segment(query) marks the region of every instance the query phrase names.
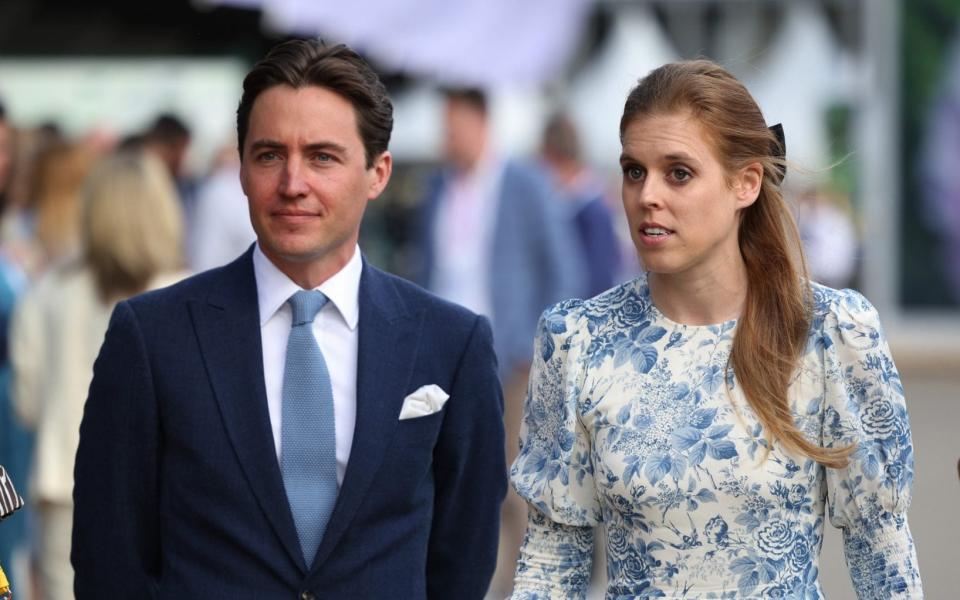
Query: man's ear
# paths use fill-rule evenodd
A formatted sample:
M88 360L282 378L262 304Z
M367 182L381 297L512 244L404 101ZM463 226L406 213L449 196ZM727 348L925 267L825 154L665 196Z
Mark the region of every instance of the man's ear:
M763 178L763 168L760 162L755 162L747 165L740 170L737 174L734 183L734 190L737 196L737 208L745 208L751 205L755 202L759 195Z
M388 183L392 172L392 156L389 151L385 151L375 158L373 165L368 170L369 181L368 194L368 200L373 200L380 196Z

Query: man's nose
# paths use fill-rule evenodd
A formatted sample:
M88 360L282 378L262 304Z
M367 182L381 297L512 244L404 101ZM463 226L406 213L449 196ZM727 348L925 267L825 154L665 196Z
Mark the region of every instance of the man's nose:
M280 193L285 196L292 197L300 197L307 194L308 188L300 162L292 159L287 161L280 182Z

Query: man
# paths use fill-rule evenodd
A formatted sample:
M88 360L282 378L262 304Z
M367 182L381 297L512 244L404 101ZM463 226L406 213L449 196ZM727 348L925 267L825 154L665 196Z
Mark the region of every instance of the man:
M556 301L577 296L582 275L580 256L575 249L575 234L552 194L547 178L540 169L498 156L494 147L486 95L476 88L447 89L444 117L444 151L449 164L431 183L420 213L420 255L423 259L419 280L427 289L492 319L496 352L505 389L507 458L510 463L517 454L523 400L532 356L537 319L543 310ZM491 589L493 597L509 596L517 554L526 523L526 504L512 491L506 499L501 530L500 559Z
M392 126L392 108L383 86L367 64L345 45L328 48L315 41L295 40L277 46L247 74L237 116L241 179L258 243L233 263L117 305L96 366L81 430L76 470L73 559L77 598L331 598L482 598L495 563L497 517L505 489L501 398L488 321L364 263L356 244L365 204L379 195L389 180L393 161L387 147Z
M543 131L541 147L541 156L547 169L551 173L557 197L573 224L586 273L578 295L583 298L593 297L609 289L618 282L620 263L618 237L613 225L612 215L606 201L606 187L601 178L584 163L581 155L579 134L573 120L565 112L555 112L548 119Z
M188 229L187 240L192 240L194 236L193 227L196 220L197 198L197 188L196 181L188 175L185 165L192 137L190 129L184 121L173 113L160 113L143 133L126 139L120 145L126 147L137 147L159 158L166 167L174 181L180 199ZM186 248L188 255L193 248Z
M161 113L153 122L144 134L142 140L144 149L156 155L165 165L174 179L178 181L183 177L183 164L186 157L191 139L191 132L187 125L178 117L169 113Z

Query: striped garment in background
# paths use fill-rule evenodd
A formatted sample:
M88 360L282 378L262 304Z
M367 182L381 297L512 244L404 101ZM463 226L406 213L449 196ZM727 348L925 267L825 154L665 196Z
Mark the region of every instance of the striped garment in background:
M0 520L6 518L16 510L22 507L24 503L23 498L18 495L12 481L4 467L0 464Z

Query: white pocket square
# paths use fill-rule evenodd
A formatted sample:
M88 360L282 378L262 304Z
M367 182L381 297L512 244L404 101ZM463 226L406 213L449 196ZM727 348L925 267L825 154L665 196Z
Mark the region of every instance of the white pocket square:
M450 396L443 389L434 384L429 384L421 387L407 396L404 401L400 414L399 419L402 420L426 416L440 411Z

